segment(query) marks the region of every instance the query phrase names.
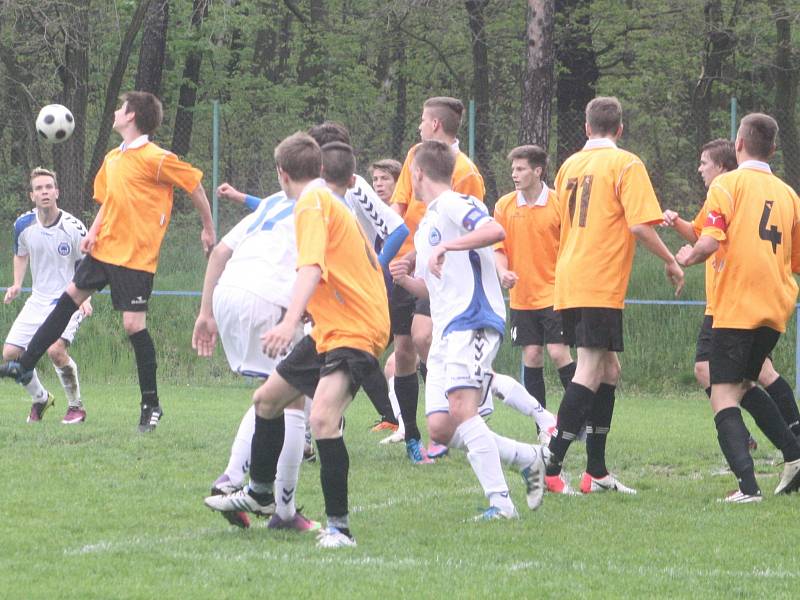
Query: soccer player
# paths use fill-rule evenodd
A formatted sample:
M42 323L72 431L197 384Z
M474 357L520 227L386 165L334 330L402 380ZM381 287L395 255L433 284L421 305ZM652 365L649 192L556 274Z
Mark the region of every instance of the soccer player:
M479 412L487 393L492 364L501 343L505 328L505 306L494 263L492 245L504 239L505 231L488 213L481 200L451 191L451 183L456 157L451 145L430 139L417 147L410 169L415 197L425 203L426 211L415 234L416 266L414 277L409 276L407 263L403 261L391 265L395 281L417 296L429 295L433 328L432 344L429 353L425 406L430 436L439 443L464 450L490 504L479 518L485 520L518 518L512 499L501 468L501 456L520 469L526 483L528 506L537 509L544 494L544 447L527 445L492 434Z
M549 189L542 178L547 166L547 154L542 148L533 145L515 147L509 154L515 191L500 198L495 206L494 217L506 232L506 238L495 247L495 261L502 286L510 290L511 337L514 345L522 347L523 361L523 382L527 390L542 406L546 406L546 393L543 373L544 345L557 369L564 388L569 384L575 371L575 364L563 337L561 316L553 310L556 259L558 255L561 217L555 192Z
M794 191L771 173L768 162L775 150L778 126L772 117L758 112L743 117L738 130L735 145L738 167L735 171L719 175L710 185L705 205L707 213L701 234L695 246L686 245L677 253L678 263L688 266L705 261L716 252L722 252L716 261L710 360L711 401L720 447L739 484L739 488L722 499L729 503L760 502L762 498L747 445L748 435L739 406L746 406L759 427L784 456L784 470L774 494L789 493L800 488L800 445L781 416L773 400L755 383L766 357L773 349L794 309L798 288L792 273L800 272L800 199Z
M178 186L187 192L202 220L201 243L208 254L215 244L215 234L208 200L201 184L202 172L151 142L149 137L161 123L163 114L161 102L148 92L126 92L121 98L123 104L115 111L113 127L123 140L121 145L107 154L94 180L94 198L101 206L80 248L86 254L69 285L18 361L10 361L0 365L0 376L10 377L24 385L31 380L36 363L65 330L78 307L95 291L109 285L113 307L122 313L122 324L134 349L141 393L139 432L155 430L163 414L157 391L155 346L146 325L146 315L161 244L170 220L174 187Z
M577 348L576 372L566 390L558 412L558 433L551 439L546 481L549 491L557 493L574 493L561 474L564 457L582 426L586 424L587 465L579 487L583 493L610 491L636 493L633 489L623 485L607 469L605 459L606 440L611 424L620 369L617 353L623 351L622 310L637 240L665 263L666 275L679 293L684 283L683 272L652 226L662 221L662 213L644 165L637 156L617 147L616 143L623 131L622 106L614 97L597 97L587 104L585 129L588 140L583 149L569 157L560 168L555 183L561 217L560 247L556 266L555 309L561 311L566 341Z
M405 427L405 438L408 456L414 464L424 464L430 462L424 447L421 443L421 435L416 422L419 387L417 372L418 356L423 377L425 373L424 365L431 342L432 327L428 302L422 299L418 300L401 288L391 295L391 314L395 353L395 371L394 388ZM431 97L424 102L419 128L421 141L436 140L448 144L456 153L456 161L451 182L452 191L470 195L482 201L485 191L483 180L477 168L467 156L459 150L457 135L461 123L464 107L460 100L448 97ZM426 207L413 193L410 169L418 144L409 150L402 168L392 199L393 206L403 217L411 235L397 253L402 258L413 263L414 251L413 237ZM445 447L435 447L432 458L447 451Z
M56 173L37 166L30 174L30 198L35 208L15 220L13 236L13 283L6 291L4 303L8 304L18 297L29 262L32 276L32 294L15 320L7 336L3 350L3 360L17 360L28 345L36 330L44 321L70 281L82 256L80 245L86 233L85 225L72 215L58 207L59 190ZM85 421L86 412L81 399L77 365L67 351L84 317L92 314L91 300L87 298L73 315L61 336L46 350L69 402L62 424L75 424ZM34 368L29 382L23 385L33 400L27 422L40 422L47 409L54 404L54 396L43 387Z
M351 147L338 142L327 144L322 150L308 134L297 133L284 140L274 151L281 186L289 198L297 198L294 213L297 250L297 277L286 314L280 324L263 336L263 349L271 356L279 356L288 346L307 309L314 322L311 334L303 338L277 366L274 374L255 392L256 424L252 447L251 480L247 489L227 496L213 496L205 500L207 505L218 510L265 511L272 504L276 469L284 435L283 408L304 395L313 396L311 421L321 468L320 473L328 525L321 531L318 544L322 548L356 546L349 524L347 486L349 459L342 435L342 419L344 411L356 392L365 373L378 367L377 358L388 342L389 324L386 292L377 258L353 215L336 195L343 196L353 176L355 161ZM325 182L317 179L322 162L322 153L326 154Z
M697 341L694 371L696 379L709 397L711 393L709 370L709 363L713 318L713 291L717 252L705 262L706 310ZM772 398L795 436L800 436L800 415L791 386L775 369L769 355L765 360L757 380ZM723 139L717 139L705 144L702 148L698 170L707 190L718 175L735 170L737 166L735 148L733 142ZM664 211L664 225L674 227L679 234L693 245L701 234L708 212L703 206L692 223L681 219L676 211L668 210ZM755 448L755 440L750 437L749 446Z
M372 187L380 199L387 205L391 203L391 199L402 169L401 163L393 159L382 159L372 163L370 167L372 182Z

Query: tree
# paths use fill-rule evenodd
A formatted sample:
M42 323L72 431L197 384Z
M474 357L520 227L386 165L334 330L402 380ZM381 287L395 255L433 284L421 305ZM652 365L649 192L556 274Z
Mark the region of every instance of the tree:
M800 78L800 53L792 45L791 25L793 16L787 8L784 0L770 0L769 4L777 32L774 67L776 84L775 89L775 116L780 129L780 145L782 149L786 181L796 190L800 189L800 137L796 120L796 109L798 102L798 82Z
M180 87L178 104L173 131L171 150L179 156L183 156L189 151L191 140L194 119L193 110L195 106L197 97L197 89L199 85L203 53L199 47L192 47L186 57L183 72L182 82ZM199 30L208 11L209 0L193 0L191 20L192 29L196 32Z
M549 146L549 136L551 121L551 109L553 97L555 53L554 30L554 19L555 7L554 0L528 0L527 5L525 65L522 82L522 95L520 117L520 126L518 139L520 144L536 144L547 150Z
M162 79L166 48L169 17L169 0L152 0L147 11L145 18L135 82L135 89L139 91L146 91L161 97Z

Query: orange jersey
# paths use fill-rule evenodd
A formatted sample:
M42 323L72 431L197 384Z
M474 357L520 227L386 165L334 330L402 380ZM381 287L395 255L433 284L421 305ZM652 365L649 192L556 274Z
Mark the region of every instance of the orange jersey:
M647 172L641 160L630 152L620 149L609 139L594 139L588 141L584 148L567 159L559 170L555 184L561 218L560 248L556 268L555 309L593 307L622 309L632 266L635 249L635 238L629 228L639 224L654 224L662 221L662 213Z
M521 193L516 191L503 196L497 201L494 212L494 218L506 231L505 240L495 245L495 250L504 252L508 260L508 268L516 273L519 279L509 291L511 308L519 310L533 310L553 306L554 300L555 267L558 254L560 231L560 217L556 194L544 184L541 195L532 206L528 205Z
M161 244L170 221L174 187L178 186L189 193L195 190L202 180L202 172L180 159L174 154L146 140L142 143L136 140L124 150L118 147L107 154L94 180L94 199L102 205L103 215L96 242L90 254L95 258L103 262L132 269L155 273Z
M746 161L735 171L718 176L709 188L706 204L707 215L702 231L702 236L710 236L719 241L724 258L716 266L714 289L714 328L753 329L764 326L783 332L796 302L798 287L792 273L800 270L800 200L793 190L770 172L767 164L755 161Z
M410 169L414 154L418 145L414 145L408 152L391 199L391 203L405 206L404 221L410 232L397 254L399 258L415 249L413 240L420 221L426 210L424 203L415 198L413 194ZM477 168L467 155L462 152L458 151L451 181L451 189L457 193L470 195L482 201L485 195L485 189L483 179Z
M707 259L704 264L705 274L706 306L704 315L713 315L714 282L715 274L715 267L718 261L722 260L722 253L718 250L715 254ZM702 235L702 231L707 215L707 211L704 203L704 205L692 223L693 228L698 238Z
M297 201L294 212L298 256L297 267L316 265L322 270L322 277L306 308L315 321L311 335L320 354L341 347L358 349L379 357L388 343L389 327L388 301L382 272L373 249L366 239L355 218L342 201L335 198L329 189L320 186L306 188Z

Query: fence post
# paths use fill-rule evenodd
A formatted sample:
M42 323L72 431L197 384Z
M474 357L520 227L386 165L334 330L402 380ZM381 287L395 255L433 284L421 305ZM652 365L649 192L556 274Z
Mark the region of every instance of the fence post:
M735 140L737 128L736 129L737 117L737 100L735 96L732 96L730 103L731 110L730 115L730 137L731 141Z
M796 305L795 326L796 330L795 351L795 390L800 389L800 305Z
M213 108L212 117L212 215L215 232L218 238L219 231L218 220L218 198L217 193L219 172L219 100L214 100L212 104Z

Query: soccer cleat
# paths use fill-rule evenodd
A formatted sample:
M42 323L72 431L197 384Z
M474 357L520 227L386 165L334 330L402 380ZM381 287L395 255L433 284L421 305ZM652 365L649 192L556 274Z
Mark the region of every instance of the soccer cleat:
M139 432L144 433L154 431L163 415L163 411L159 405L153 406L142 404L141 407L140 420L138 428Z
M85 421L86 417L86 412L83 406L69 406L67 412L62 420L62 424L75 424L80 423Z
M779 483L775 490L775 495L784 493L787 494L797 491L800 487L800 459L798 459L793 461L785 463L783 472Z
M584 494L599 492L614 491L625 494L634 495L638 492L634 489L626 486L619 482L614 475L608 474L601 478L596 478L585 472L581 478L580 491Z
M317 548L324 548L356 547L357 543L353 537L347 535L335 527L330 527L319 530L317 538Z
M379 444L384 444L399 443L404 441L405 437L404 431L400 428L387 437L381 440Z
M572 496L576 496L577 492L570 486L563 474L557 474L559 475L547 476L544 477L545 486L548 492L558 494Z
M526 493L528 507L532 510L537 510L542 503L545 489L544 477L545 479L545 464L549 457L549 449L545 446L533 446L535 456L533 462L520 472L526 487L527 495Z
M370 432L397 431L399 425L383 419L378 421L371 427Z
M495 506L491 506L472 520L479 522L498 520L512 520L519 519L519 515L515 508L511 514Z
M27 385L32 379L34 370L25 370L18 361L9 361L4 363L0 363L0 377L5 377L14 379L18 384Z
M313 532L321 529L321 523L307 518L300 512L300 511L296 511L294 517L288 520L284 520L276 514L272 516L267 526L269 529L290 530L294 530L302 533L307 532Z
M430 442L427 451L427 456L431 459L435 459L443 457L447 455L449 451L449 449L446 445L438 444L434 442Z
M428 457L425 449L420 440L414 439L406 441L406 446L407 454L413 465L414 464L432 464L435 462Z
M761 502L763 498L760 492L754 495L746 494L737 489L729 493L723 498L718 499L718 502L727 503L737 503L741 504L748 503L754 503Z
M54 396L49 392L46 400L42 402L36 402L32 403L31 409L27 419L27 423L40 422L44 414L50 407L54 406Z
M239 491L224 495L212 495L204 499L204 504L213 510L224 513L227 512L246 512L255 514L261 516L272 516L275 512L275 502L274 498L271 494L267 495L265 503L260 502L251 495L247 489L240 489Z
M211 496L222 496L233 493L241 489L241 486L237 486L232 483L228 475L222 474L214 483L211 492ZM239 511L222 511L221 514L230 524L243 529L250 528L250 520L246 512Z

